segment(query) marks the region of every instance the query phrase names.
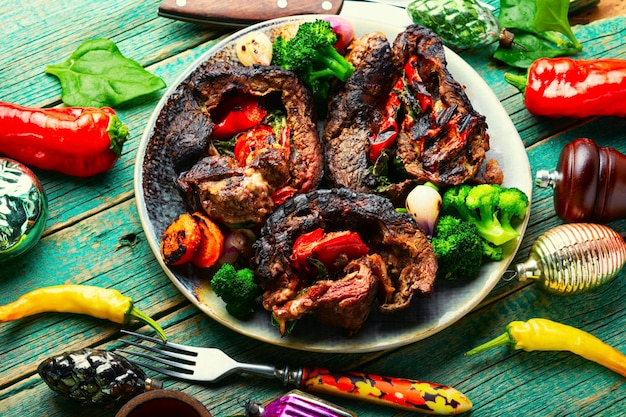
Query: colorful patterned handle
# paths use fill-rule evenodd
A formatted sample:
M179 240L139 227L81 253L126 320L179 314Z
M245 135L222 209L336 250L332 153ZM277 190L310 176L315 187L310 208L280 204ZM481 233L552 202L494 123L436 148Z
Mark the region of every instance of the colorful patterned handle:
M336 372L320 368L303 368L301 383L299 388L306 391L358 399L386 406L429 414L442 415L450 415L463 413L471 409L472 404L469 398L454 388L438 384L407 379L349 372Z

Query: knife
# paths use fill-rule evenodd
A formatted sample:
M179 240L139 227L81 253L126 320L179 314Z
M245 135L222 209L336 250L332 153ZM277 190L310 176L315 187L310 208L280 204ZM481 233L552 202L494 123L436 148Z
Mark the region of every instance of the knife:
M231 0L163 0L158 10L158 16L169 18L201 24L238 28L251 25L263 21L283 17L306 14L340 14L345 0L247 0L243 1ZM404 7L410 0L376 0L375 2L385 3Z
M340 14L345 0L208 0L163 0L158 10L158 16L205 25L238 28L248 26L263 21L283 17L306 14ZM570 0L569 15L574 14L597 5L601 0ZM369 2L380 3L404 8L413 0L364 0Z

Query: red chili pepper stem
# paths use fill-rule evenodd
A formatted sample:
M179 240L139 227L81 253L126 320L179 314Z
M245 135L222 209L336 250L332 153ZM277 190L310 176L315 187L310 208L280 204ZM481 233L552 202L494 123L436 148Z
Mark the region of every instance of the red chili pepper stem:
M519 74L505 73L504 77L506 82L507 82L519 90L523 94L525 94L528 79L526 75Z

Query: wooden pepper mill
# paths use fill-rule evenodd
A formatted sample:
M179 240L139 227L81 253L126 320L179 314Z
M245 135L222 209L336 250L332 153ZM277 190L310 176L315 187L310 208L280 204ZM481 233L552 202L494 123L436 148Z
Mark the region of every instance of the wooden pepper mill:
M626 218L626 156L613 148L601 147L591 140L586 138L579 138L566 145L561 152L556 171L539 170L536 175L536 185L540 187L554 187L554 204L557 215L566 223L581 222L607 223L613 221Z

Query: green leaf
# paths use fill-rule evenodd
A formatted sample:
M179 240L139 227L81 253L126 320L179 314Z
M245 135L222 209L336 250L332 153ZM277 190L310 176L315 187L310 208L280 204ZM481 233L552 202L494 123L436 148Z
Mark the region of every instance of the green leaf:
M533 21L537 11L535 0L501 0L500 5L500 12L498 19L501 25L508 30L515 29L520 29L529 32L534 32Z
M572 30L568 19L569 1L563 0L536 0L537 12L533 21L536 31L541 32L554 31L564 34L574 45L579 51L582 50L582 46L577 40Z
M160 78L148 72L138 63L128 58L124 57L114 42L107 39L95 39L83 42L75 52L63 63L46 66L45 72L58 77L62 88L62 101L68 106L89 107L118 106L160 90L166 87L165 82Z
M539 36L536 34L517 30L513 30L515 37L515 42L510 48L506 48L499 46L494 53L493 57L498 60L516 68L528 68L534 60L542 57L546 57L550 58L574 53L578 51L574 46L566 42L562 47L558 47L551 38L550 36Z

